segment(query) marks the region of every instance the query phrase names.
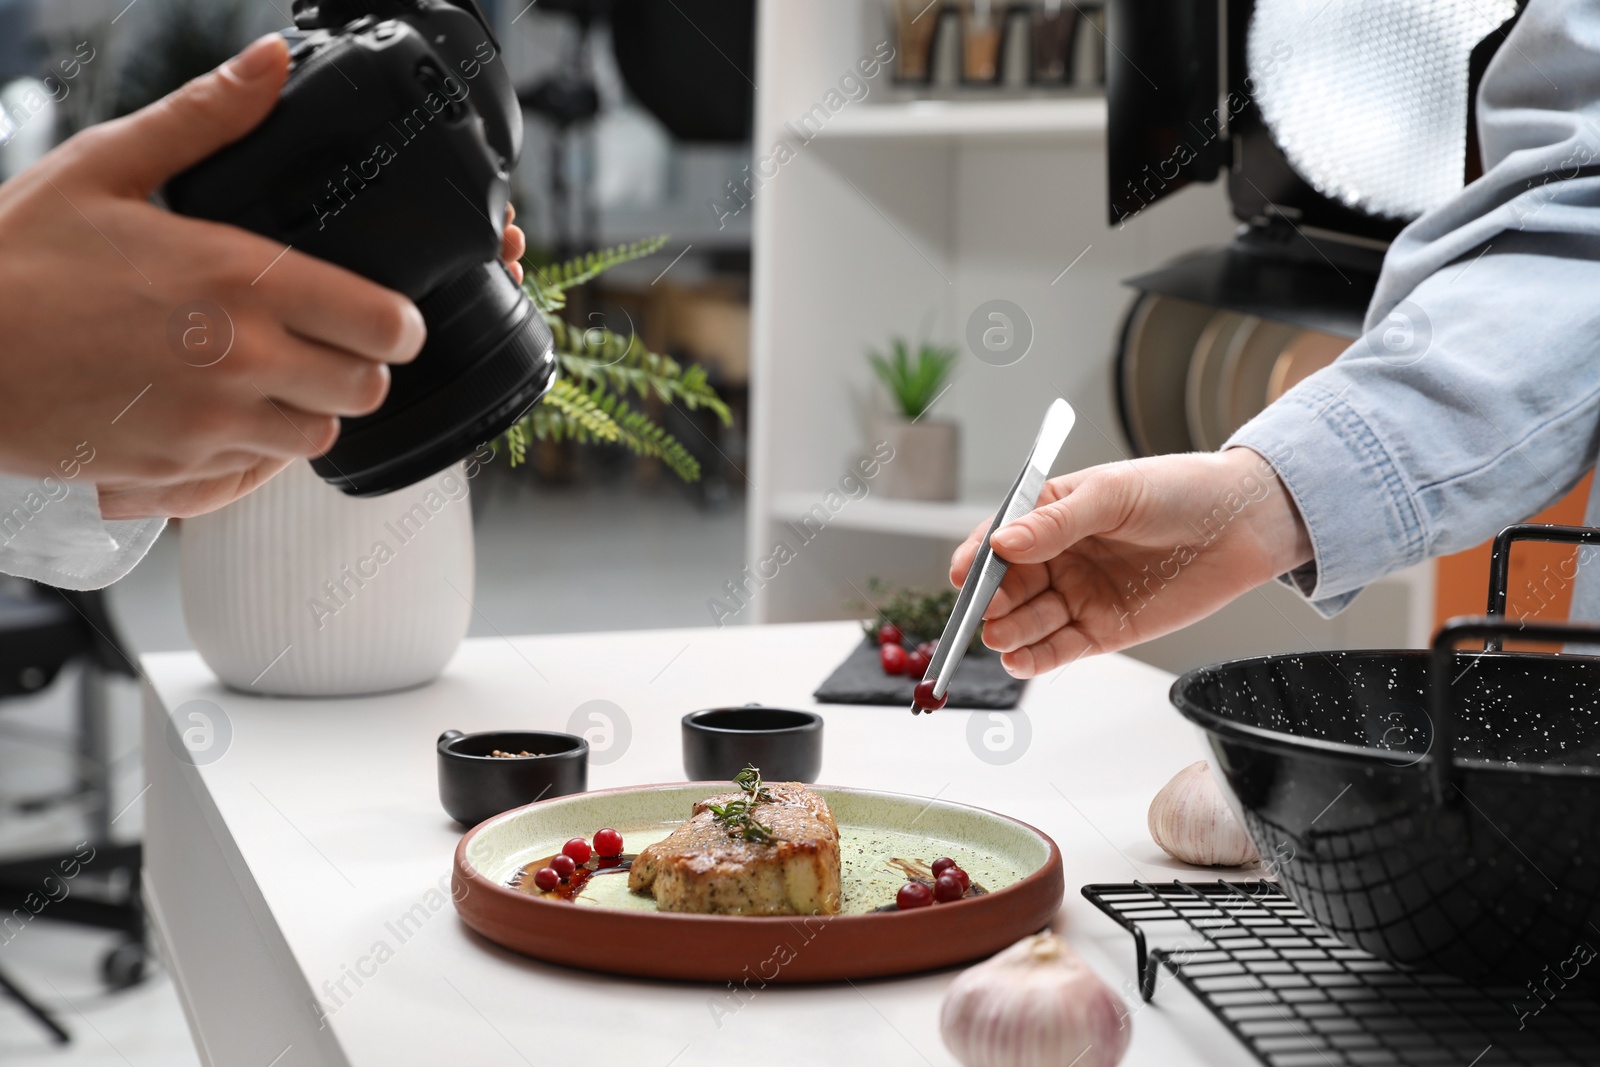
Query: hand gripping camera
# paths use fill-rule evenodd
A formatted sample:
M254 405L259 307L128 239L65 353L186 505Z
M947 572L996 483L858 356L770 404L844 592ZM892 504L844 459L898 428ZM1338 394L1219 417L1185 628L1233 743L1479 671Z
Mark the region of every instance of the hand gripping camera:
M392 368L390 393L374 414L344 420L338 442L312 465L319 475L351 496L373 496L404 487L447 467L503 431L539 400L553 382L556 364L550 332L532 304L499 261L509 189L508 173L521 150L521 112L496 40L473 0L295 0L293 28L286 31L293 67L274 112L251 134L168 181L165 200L176 212L243 227L356 272L413 299L423 314L429 337L416 361Z

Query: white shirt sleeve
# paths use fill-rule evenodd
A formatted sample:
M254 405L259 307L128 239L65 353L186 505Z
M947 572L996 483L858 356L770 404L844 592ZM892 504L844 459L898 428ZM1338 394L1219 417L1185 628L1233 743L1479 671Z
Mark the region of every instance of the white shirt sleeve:
M85 590L102 588L124 576L141 560L164 528L165 518L120 521L103 520L100 514L97 487L87 479L71 480L49 477L43 480L0 474L0 572L63 588Z

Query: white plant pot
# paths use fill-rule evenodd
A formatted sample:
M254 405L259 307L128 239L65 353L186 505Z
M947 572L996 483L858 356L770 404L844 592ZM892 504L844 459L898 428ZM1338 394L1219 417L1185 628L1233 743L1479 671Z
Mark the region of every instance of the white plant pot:
M960 427L954 422L924 418L914 423L898 418L886 417L874 421L873 429L876 440L887 441L894 450L894 458L884 464L878 490L885 498L931 501L955 501L958 495L960 468Z
M464 637L470 620L474 577L473 531L466 475L459 465L413 486L380 497L360 499L344 495L317 476L307 462L293 464L255 492L213 513L184 521L181 530L181 582L185 619L196 650L225 684L249 692L297 696L333 696L377 693L417 685L435 679Z

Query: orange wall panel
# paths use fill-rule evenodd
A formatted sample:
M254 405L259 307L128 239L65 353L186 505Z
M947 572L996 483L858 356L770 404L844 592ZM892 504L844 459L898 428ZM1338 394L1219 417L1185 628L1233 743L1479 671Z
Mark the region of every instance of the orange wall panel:
M1508 617L1520 618L1525 610L1528 618L1564 622L1569 616L1572 593L1570 577L1576 548L1552 544L1519 544L1513 549L1509 573ZM1482 615L1486 609L1491 544L1487 541L1477 547L1437 559L1435 606L1435 627L1450 617L1461 615ZM1582 526L1593 475L1586 476L1568 495L1527 521ZM1508 642L1507 647L1538 649L1544 647L1536 643Z

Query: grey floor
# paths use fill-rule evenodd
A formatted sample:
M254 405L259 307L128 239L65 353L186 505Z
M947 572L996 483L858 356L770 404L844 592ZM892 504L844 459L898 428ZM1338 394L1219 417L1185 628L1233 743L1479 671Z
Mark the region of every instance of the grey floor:
M709 621L704 602L743 567L743 512L737 505L708 514L672 485L640 489L629 484L579 490L537 489L520 477L475 483L478 499L476 608L471 634L564 632L702 625ZM174 990L158 963L154 977L135 990L107 995L97 981L99 957L114 942L107 936L40 921L0 945L0 969L53 1009L74 1035L73 1045L57 1047L4 998L0 998L0 1062L12 1067L66 1064L76 1067L186 1067L198 1064ZM69 780L70 678L46 694L0 706L0 856L71 846L82 838L79 813L68 807L30 816L15 811L15 800L61 789ZM188 648L178 586L179 535L169 531L136 570L111 590L111 606L127 642L140 652ZM136 688L122 683L114 693L115 812L129 805L113 827L119 837L137 838L141 820Z

